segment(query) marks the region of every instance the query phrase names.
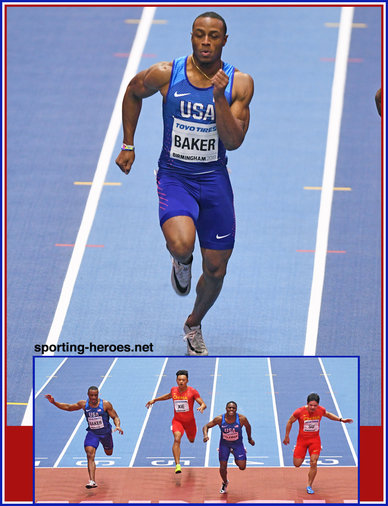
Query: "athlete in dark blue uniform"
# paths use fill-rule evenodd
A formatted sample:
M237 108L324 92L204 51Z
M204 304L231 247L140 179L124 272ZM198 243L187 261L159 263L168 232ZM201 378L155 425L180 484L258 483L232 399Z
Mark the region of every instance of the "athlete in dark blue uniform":
M208 433L208 429L218 425L220 426L221 434L219 447L220 474L223 481L221 486L220 493L226 493L228 483L227 474L227 465L230 453L232 453L236 464L240 470L245 470L246 466L246 450L243 443L242 427L245 426L248 438L248 442L254 447L255 443L251 436L251 427L247 419L244 415L237 413L237 404L233 401L229 401L226 406L226 413L215 418L203 427L203 440L205 443L209 440Z
M207 349L202 336L201 323L204 316L216 300L221 290L228 262L233 250L235 235L235 220L233 202L233 194L228 176L226 150L235 150L242 144L249 125L249 106L253 93L253 81L250 76L239 71L221 60L222 49L227 40L226 25L222 17L213 12L207 12L194 19L191 37L193 52L189 57L182 57L170 62L161 62L137 74L128 85L123 102L123 145L116 162L124 173L128 174L135 159L134 146L134 136L143 99L159 91L163 97L163 110L164 132L157 179L160 224L172 259L171 281L174 289L178 295L186 295L190 292L192 255L197 232L200 241L203 271L196 288L197 295L193 310L183 325L188 355L208 355Z
M123 435L123 431L120 426L120 420L111 403L98 397L99 392L97 387L91 386L88 390L88 399L79 401L75 404L59 403L49 394L44 395L50 402L60 409L67 411L74 411L83 409L88 423L87 432L84 443L85 451L87 455L88 464L89 482L85 488L93 488L97 487L95 480L96 465L95 464L95 454L97 448L100 442L104 449L106 455L112 455L113 450L112 427L109 420L110 416L113 420L115 425L114 433L116 431Z

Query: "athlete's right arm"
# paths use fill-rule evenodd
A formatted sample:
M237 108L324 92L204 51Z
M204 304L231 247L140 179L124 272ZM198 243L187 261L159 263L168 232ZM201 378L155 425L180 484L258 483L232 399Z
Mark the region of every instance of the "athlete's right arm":
M152 66L148 69L140 72L131 80L126 90L123 101L122 108L123 136L123 143L129 145L134 145L134 136L142 106L143 99L153 95L160 90L163 95L164 88L168 87L171 74L172 63L166 62L161 62ZM135 160L135 155L134 151L122 150L116 159L116 163L125 174L128 174Z
M218 416L209 422L202 428L203 434L203 442L207 442L209 440L208 433L208 429L213 427L217 425L220 425L222 420L222 416Z
M285 445L289 444L290 441L289 436L292 426L292 424L298 419L292 415L289 419L286 426L286 430L285 437L283 441L283 442Z
M45 395L45 396L48 400L48 401L54 405L58 408L67 411L74 411L79 410L84 408L86 404L86 401L82 400L74 404L62 403L57 402L50 394Z
M170 391L170 393L163 395L157 398L151 400L147 402L146 407L148 408L154 404L154 403L158 401L162 401L166 400L171 399L172 396Z

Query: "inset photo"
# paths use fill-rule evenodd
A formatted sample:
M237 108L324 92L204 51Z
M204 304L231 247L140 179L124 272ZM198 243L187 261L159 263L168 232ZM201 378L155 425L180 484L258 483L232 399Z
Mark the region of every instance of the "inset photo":
M35 502L111 502L115 503L142 502L187 502L191 503L218 502L358 502L359 366L358 357L108 357L34 357L34 428Z

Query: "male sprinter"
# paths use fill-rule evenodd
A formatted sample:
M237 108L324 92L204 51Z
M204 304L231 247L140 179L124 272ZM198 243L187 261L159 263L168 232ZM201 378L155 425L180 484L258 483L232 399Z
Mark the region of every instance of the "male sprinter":
M120 426L120 420L111 403L105 400L99 398L99 392L97 386L91 386L88 390L88 400L81 400L74 404L60 403L56 401L50 394L44 395L50 402L60 409L67 411L74 411L83 409L88 423L87 432L84 442L84 446L87 457L88 464L89 482L85 487L89 489L98 487L95 481L96 464L95 466L95 454L100 441L104 449L106 455L112 455L113 449L112 427L109 420L110 416L113 420L115 427L113 432L117 431L123 435L123 431Z
M299 422L299 432L293 456L293 463L295 467L300 467L303 462L308 448L310 456L310 469L308 475L308 482L306 490L308 494L314 494L312 487L313 482L317 473L317 464L321 449L321 443L319 431L320 429L320 422L323 417L344 423L351 423L354 421L348 418L344 419L337 416L329 412L323 407L319 405L320 398L317 393L311 393L307 398L307 405L297 409L291 416L287 423L285 437L283 443L288 446L290 440L289 435L293 424L297 419Z
M237 413L237 404L233 401L229 401L226 406L226 413L215 418L203 427L203 440L205 443L209 440L208 433L208 429L213 427L219 425L221 430L221 434L219 446L219 458L220 466L219 471L222 479L222 483L220 493L223 494L227 492L227 487L229 482L227 478L227 464L230 453L232 453L236 464L240 470L245 470L246 466L246 450L243 443L242 427L245 426L248 438L248 442L254 447L255 443L251 436L251 426L247 419L244 415Z
M172 450L176 466L175 473L181 473L180 456L181 452L180 445L182 436L186 432L187 439L194 444L197 429L193 410L194 400L200 405L197 409L201 414L206 409L206 405L201 398L197 390L187 385L188 381L188 370L179 370L176 374L178 387L172 387L170 392L147 402L146 407L148 408L156 402L173 399L174 415L172 422L172 429L174 440Z
M201 321L217 299L222 287L228 261L232 253L235 237L235 220L232 190L227 169L226 150L235 150L242 144L249 125L249 106L253 93L253 80L249 75L241 72L221 60L222 50L228 38L225 20L215 12L207 12L200 15L194 20L191 37L193 53L170 62L160 62L137 74L128 85L123 102L123 146L115 162L125 174L129 173L135 160L134 137L143 99L160 92L163 98L164 137L157 178L157 187L159 198L159 217L167 248L172 256L172 286L178 295L185 296L190 292L192 255L197 231L201 248L203 271L196 288L197 295L193 309L183 325L188 355L207 355L208 351L204 342L201 329Z

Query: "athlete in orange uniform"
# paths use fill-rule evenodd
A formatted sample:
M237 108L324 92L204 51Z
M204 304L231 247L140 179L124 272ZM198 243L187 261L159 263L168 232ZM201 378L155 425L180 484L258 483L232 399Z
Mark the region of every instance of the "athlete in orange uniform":
M194 414L193 407L195 401L200 405L197 409L201 414L206 409L206 405L201 398L197 390L187 385L188 381L188 370L179 370L176 374L178 387L172 387L170 392L166 394L147 402L146 407L148 408L158 401L162 401L172 399L174 407L174 416L172 422L172 430L174 437L174 441L172 450L176 466L175 473L181 473L180 458L180 444L182 436L186 432L187 437L190 442L194 443L197 430Z
M323 417L344 423L352 423L353 419L344 419L325 410L326 409L319 405L320 397L315 393L311 393L307 398L307 405L297 409L287 421L285 437L283 443L288 445L290 441L289 435L293 424L297 419L299 422L299 432L293 456L293 465L299 468L303 462L308 448L310 456L310 468L308 478L307 493L313 494L312 484L317 473L317 464L321 449L321 441L319 433L320 427L320 422Z

